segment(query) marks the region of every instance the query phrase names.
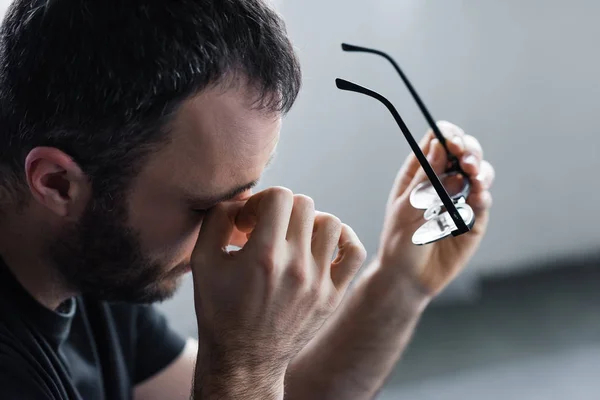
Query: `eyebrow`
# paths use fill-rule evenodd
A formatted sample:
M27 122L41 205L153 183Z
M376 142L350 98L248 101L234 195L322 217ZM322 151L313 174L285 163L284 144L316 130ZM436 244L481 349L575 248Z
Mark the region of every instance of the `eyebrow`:
M254 187L258 184L258 180L256 180L243 185L236 188L225 193L213 196L207 197L202 197L188 192L184 195L191 208L199 211L202 210L208 209L219 203L224 202L230 200L234 198L240 194Z
M235 188L223 194L207 197L199 197L190 193L186 193L187 201L193 205L192 209L193 208L208 208L213 206L221 202L224 202L232 199L244 192L255 187L259 182L259 180L255 180L253 181ZM266 168L272 163L275 157L276 153L274 152L270 157L265 167Z

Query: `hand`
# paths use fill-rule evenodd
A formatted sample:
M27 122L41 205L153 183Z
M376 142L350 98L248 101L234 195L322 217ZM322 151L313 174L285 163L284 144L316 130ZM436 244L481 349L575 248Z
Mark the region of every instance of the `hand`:
M445 137L450 151L459 158L462 169L471 178L472 186L467 202L473 209L476 215L475 225L470 232L456 237L449 237L425 246L417 246L412 243L412 235L425 221L423 217L424 211L412 207L409 200L410 193L417 184L428 179L413 153L408 157L398 174L389 198L378 257L379 269L389 272L399 273L418 288L420 293L428 297L435 296L462 270L474 253L487 229L492 198L489 190L494 180L494 170L490 163L483 159L483 151L477 139L467 135L458 127L447 122L439 122L438 126ZM430 163L438 175L444 172L448 162L443 148L431 130L425 136L420 144Z
M218 370L237 371L257 371L268 377L284 375L289 362L317 332L327 318L337 307L352 278L366 257L364 248L353 231L332 215L315 212L312 200L304 196L294 196L288 189L272 188L252 196L246 202L222 204L215 207L206 215L192 258L196 312L198 320L200 348L206 348L206 363L218 363ZM234 228L250 234L247 242L241 250L229 253L224 250L229 243ZM339 248L338 257L332 262L335 249Z

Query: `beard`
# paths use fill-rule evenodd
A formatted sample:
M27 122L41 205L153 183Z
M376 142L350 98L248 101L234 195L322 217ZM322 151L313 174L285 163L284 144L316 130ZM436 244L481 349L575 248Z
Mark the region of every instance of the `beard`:
M49 244L46 253L68 288L82 295L103 301L141 303L150 303L164 300L172 296L179 286L180 278L188 265L179 265L169 271L165 264L151 260L143 252L139 234L132 228L128 226L127 209L124 196L103 196L92 199L79 220L66 226Z

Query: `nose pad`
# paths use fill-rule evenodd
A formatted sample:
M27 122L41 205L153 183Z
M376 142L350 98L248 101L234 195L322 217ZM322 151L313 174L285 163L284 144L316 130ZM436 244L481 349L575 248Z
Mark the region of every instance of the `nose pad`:
M425 211L424 216L425 220L429 221L430 220L436 217L440 214L442 210L443 204L435 204L430 207Z

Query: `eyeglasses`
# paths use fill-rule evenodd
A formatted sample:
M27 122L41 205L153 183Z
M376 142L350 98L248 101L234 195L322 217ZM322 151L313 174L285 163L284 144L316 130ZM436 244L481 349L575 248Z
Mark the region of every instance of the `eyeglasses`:
M340 78L336 79L336 85L339 89L364 94L381 102L391 113L404 135L429 180L419 184L411 191L410 202L413 207L424 210L424 217L426 221L413 235L412 240L415 245L423 245L440 240L451 235L456 236L469 232L475 222L475 215L472 209L466 202L471 186L470 180L460 166L458 158L449 151L445 138L419 96L406 76L392 57L386 53L378 50L346 44L342 44L342 50L352 52L360 52L376 54L385 58L393 65L411 94L435 135L445 150L448 161L448 166L445 172L438 177L396 109L388 99L376 92L356 84Z

